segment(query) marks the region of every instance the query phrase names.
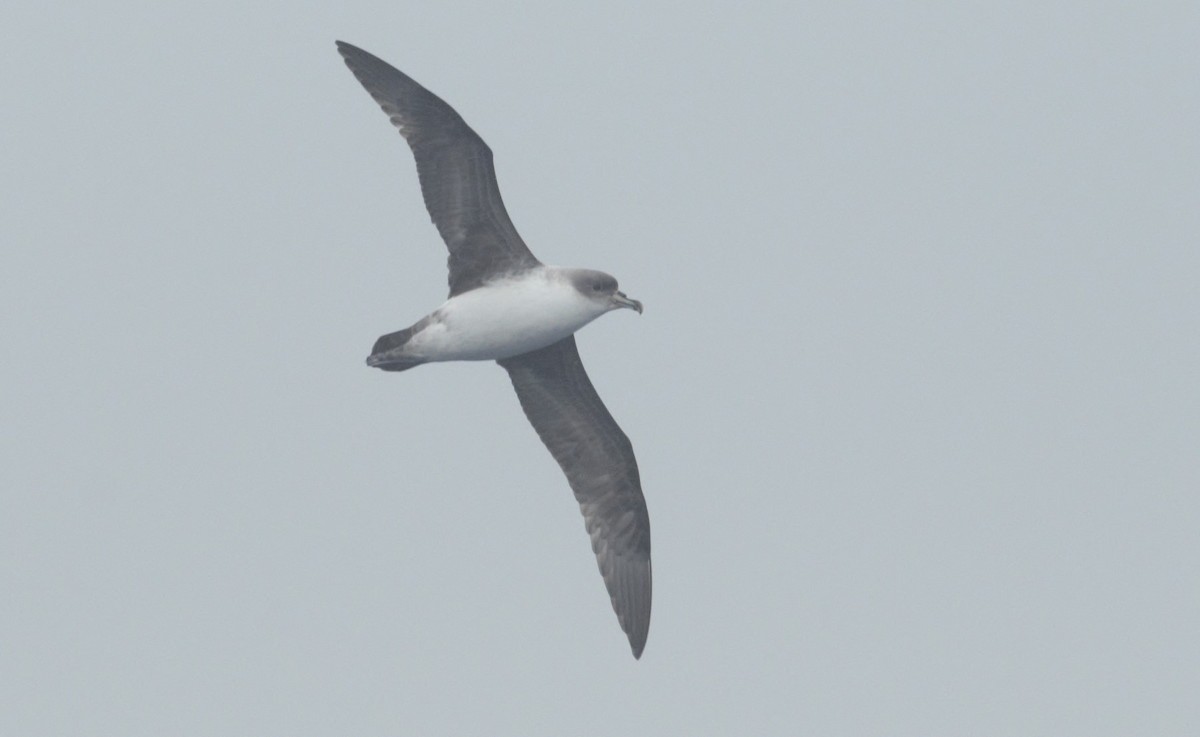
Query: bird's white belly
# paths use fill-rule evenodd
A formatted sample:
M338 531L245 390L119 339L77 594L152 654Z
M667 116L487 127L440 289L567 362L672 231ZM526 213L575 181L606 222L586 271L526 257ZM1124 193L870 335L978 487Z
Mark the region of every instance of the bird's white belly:
M607 311L603 306L583 297L571 284L537 272L525 276L466 292L450 299L431 315L431 323L411 340L408 352L429 361L478 360L502 359L544 347L566 337Z

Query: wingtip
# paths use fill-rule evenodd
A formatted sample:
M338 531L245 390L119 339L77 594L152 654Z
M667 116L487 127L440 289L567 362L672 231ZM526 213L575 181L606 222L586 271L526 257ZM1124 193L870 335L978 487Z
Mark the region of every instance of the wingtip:
M339 40L335 40L335 46L339 54L348 61L348 57L355 54L367 54L363 50L347 42Z
M650 624L652 593L652 576L648 550L644 560L624 560L614 566L615 576L605 576L605 583L609 591L612 604L620 625L627 637L634 657L640 659L648 639Z
M637 630L627 631L626 633L630 646L634 658L640 660L648 639L648 626Z

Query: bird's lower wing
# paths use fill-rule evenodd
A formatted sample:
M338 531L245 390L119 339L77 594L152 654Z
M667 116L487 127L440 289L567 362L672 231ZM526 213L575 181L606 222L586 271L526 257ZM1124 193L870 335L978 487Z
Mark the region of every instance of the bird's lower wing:
M597 560L618 620L629 639L634 656L640 657L647 637L651 606L651 572L649 519L631 443L604 406L584 370L573 335L542 349L499 361L508 372L525 413L538 434L564 472L579 503Z

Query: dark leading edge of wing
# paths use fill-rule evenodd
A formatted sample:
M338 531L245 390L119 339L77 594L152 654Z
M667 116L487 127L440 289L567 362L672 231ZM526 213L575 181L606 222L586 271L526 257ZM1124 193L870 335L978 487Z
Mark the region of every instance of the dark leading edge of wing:
M604 406L584 370L573 335L542 349L497 362L507 370L527 417L567 477L579 503L597 560L621 627L628 636L634 656L639 658L646 642L651 608L651 576L649 520L632 445Z
M395 68L371 54L339 40L336 47L353 73L401 132L414 153L426 207L450 252L448 263L450 296L474 289L495 275L528 269L539 264L516 231L504 207L496 180L491 150L449 105Z

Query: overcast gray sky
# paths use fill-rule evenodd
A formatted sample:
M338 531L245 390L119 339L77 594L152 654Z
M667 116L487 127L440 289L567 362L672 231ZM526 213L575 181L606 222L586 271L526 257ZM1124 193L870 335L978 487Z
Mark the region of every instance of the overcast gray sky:
M0 11L0 246L0 400L0 733L7 735L971 735L1196 735L1200 729L1200 388L1200 92L1200 10L1195 3L777 3L756 8L710 3L213 3L5 4ZM339 37L385 58L452 103L492 147L508 211L542 261L610 270L647 311L609 315L580 332L579 347L597 388L636 446L652 521L656 600L646 654L636 663L614 619L566 481L521 414L504 372L493 364L437 365L389 375L362 364L376 336L408 325L445 298L445 250L423 209L410 152L334 52Z

